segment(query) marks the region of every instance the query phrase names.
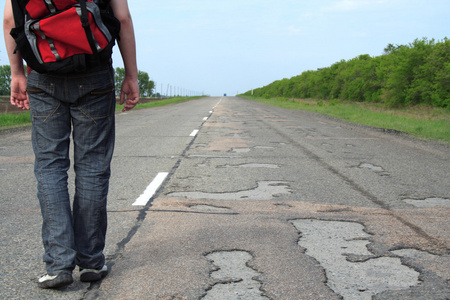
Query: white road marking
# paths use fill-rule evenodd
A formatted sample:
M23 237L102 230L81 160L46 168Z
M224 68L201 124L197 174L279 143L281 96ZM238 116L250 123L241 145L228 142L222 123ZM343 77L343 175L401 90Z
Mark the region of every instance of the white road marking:
M161 185L169 174L168 172L161 172L157 174L157 175L154 179L147 187L143 194L140 195L132 205L135 206L145 206Z
M148 186L144 192L140 195L132 205L135 206L145 206L148 202L153 196L169 174L168 172L160 172ZM190 135L191 137L195 137L199 132L199 130L193 130L191 134ZM202 120L206 121L209 117L206 117ZM213 111L214 110L212 110L208 112L212 115ZM218 105L221 102L219 101Z

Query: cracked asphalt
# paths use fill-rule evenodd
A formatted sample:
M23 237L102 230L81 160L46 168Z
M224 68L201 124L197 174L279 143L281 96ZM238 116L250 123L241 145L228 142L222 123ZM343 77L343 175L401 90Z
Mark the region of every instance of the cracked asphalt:
M432 141L421 141L405 135L348 123L313 113L281 109L236 97L217 97L200 99L165 107L137 110L117 115L117 134L108 207L107 263L111 271L103 281L92 284L79 282L78 269L74 273L74 284L59 290L39 290L36 285L37 278L44 273L40 232L41 218L36 193L29 128L0 133L0 174L4 178L0 185L1 224L0 299L296 299L449 299L450 291L450 184L449 179L450 146ZM146 196L147 186L162 172L168 175L144 206L132 206L136 199ZM71 172L69 187L73 190L73 176Z

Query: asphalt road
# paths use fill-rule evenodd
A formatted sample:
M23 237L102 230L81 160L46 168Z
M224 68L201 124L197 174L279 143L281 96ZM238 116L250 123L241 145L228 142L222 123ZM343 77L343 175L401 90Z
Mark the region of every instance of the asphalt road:
M91 285L79 282L78 269L74 273L75 282L62 290L39 290L36 285L37 278L44 273L40 233L41 219L36 193L29 129L0 133L0 223L0 299L331 299L449 299L450 291L450 184L449 180L450 150L448 145L414 139L401 134L350 124L317 114L281 109L234 97L202 98L166 107L137 110L117 115L117 138L108 208L109 220L106 253L110 274L101 282ZM69 185L73 191L73 173Z

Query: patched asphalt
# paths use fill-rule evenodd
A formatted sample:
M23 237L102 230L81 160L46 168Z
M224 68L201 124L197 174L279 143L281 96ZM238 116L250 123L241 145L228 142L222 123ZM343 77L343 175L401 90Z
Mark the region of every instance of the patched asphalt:
M35 280L43 269L40 261L39 211L32 181L32 156L27 131L0 136L0 174L7 174L12 181L2 185L2 253L0 298L71 299L378 299L447 299L450 292L449 224L450 200L448 176L450 152L448 145L414 139L404 135L347 123L317 114L281 109L234 97L201 99L161 108L137 110L117 115L117 140L108 208L109 224L106 253L110 274L100 282L91 285L78 282L78 270L74 274L75 282L64 290L44 291L35 288ZM168 175L146 206L132 206L135 200L146 196L146 188L162 171ZM19 190L14 183L26 177L24 188Z

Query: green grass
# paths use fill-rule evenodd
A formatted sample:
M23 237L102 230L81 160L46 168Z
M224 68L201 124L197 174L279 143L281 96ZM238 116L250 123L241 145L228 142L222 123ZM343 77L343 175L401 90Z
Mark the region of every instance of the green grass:
M8 128L27 126L31 125L30 112L26 112L9 114L11 113L4 113L0 114L0 130L5 129L10 129ZM157 107L191 100L200 98L203 96L198 96L196 97L181 97L175 98L165 99L144 103L138 103L134 109L153 107ZM116 105L116 111L120 111L123 109L123 105Z
M395 108L389 108L380 104L363 103L346 101L296 100L283 98L273 99L267 99L254 97L244 96L246 98L271 105L289 109L305 110L328 115L350 122L381 128L391 129L407 133L415 137L425 139L436 139L450 142L450 110L446 109L436 108L421 106L417 107Z
M29 110L28 112L9 114L6 113L0 114L0 127L1 129L5 129L9 128L16 127L26 126L31 124L30 114Z
M181 97L171 98L153 101L145 103L138 103L134 109L145 108L154 107L158 107L176 103L183 102L187 101L204 97L205 96L195 96L193 97ZM123 109L123 105L116 105L116 111L120 111Z

